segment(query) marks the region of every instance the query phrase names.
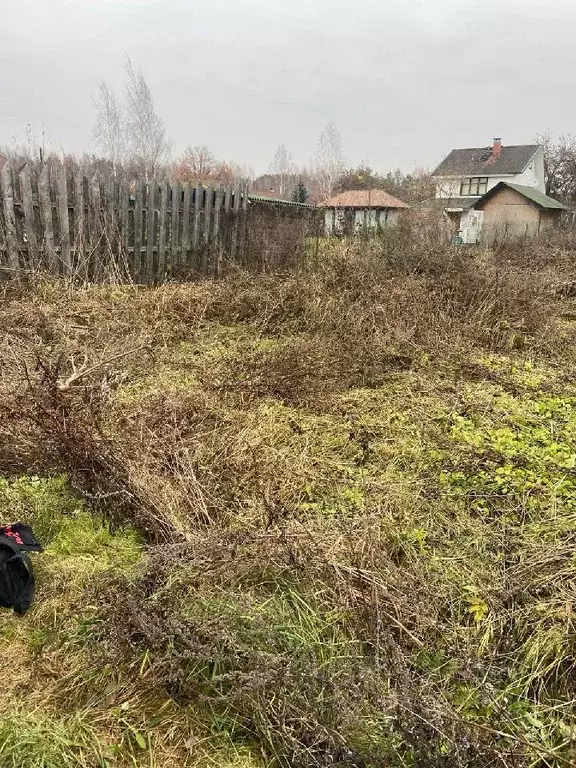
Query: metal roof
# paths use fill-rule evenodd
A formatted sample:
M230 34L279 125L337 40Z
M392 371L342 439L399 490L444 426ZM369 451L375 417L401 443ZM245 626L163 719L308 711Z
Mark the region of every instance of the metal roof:
M500 182L490 190L476 202L475 207L479 207L484 202L494 195L498 191L504 187L512 189L540 207L549 210L565 210L566 206L534 188L507 182Z
M514 175L523 172L540 147L536 145L518 145L516 146L502 146L498 156L493 156L492 147L461 149L454 149L440 164L433 173L434 176L448 177L453 176L469 176Z
M311 208L315 208L316 206L307 203L303 203L285 200L280 198L275 198L258 195L248 194L248 200L250 201L285 205L295 207Z

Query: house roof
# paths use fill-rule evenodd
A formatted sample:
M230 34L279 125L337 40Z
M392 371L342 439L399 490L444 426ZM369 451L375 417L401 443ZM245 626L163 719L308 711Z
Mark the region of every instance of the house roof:
M409 208L407 204L389 194L383 190L375 189L371 190L351 190L335 195L319 205L322 207L335 208L359 208L363 209L370 208Z
M445 177L466 175L471 176L511 175L522 173L539 148L539 145L519 145L517 146L502 146L499 156L493 158L492 147L461 149L453 149L434 171L433 176L441 176Z
M551 210L565 210L566 206L534 188L507 182L499 182L476 202L474 207L479 207L500 190L504 188L509 188L520 194L527 199L544 209Z

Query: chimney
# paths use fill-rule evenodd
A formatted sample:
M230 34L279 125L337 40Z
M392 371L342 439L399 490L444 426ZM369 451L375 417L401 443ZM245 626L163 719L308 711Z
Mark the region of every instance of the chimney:
M492 157L495 159L499 157L501 153L502 147L502 139L498 137L497 137L493 139L492 153Z

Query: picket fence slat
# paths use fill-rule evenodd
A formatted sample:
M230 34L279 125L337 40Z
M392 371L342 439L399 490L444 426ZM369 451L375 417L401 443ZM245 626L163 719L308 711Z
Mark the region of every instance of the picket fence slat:
M36 232L36 226L33 202L33 198L30 166L27 162L20 174L20 183L24 216L24 222L28 251L28 260L29 266L33 269L38 266L38 246Z
M187 185L184 191L183 206L182 240L181 249L182 247L182 256L181 261L183 265L188 266L188 255L190 240L190 214L192 190L189 184Z
M129 185L122 183L119 189L120 220L121 240L126 261L127 266L129 262L128 256L129 250L129 213L130 191Z
M134 279L138 282L141 278L141 259L143 216L143 182L139 181L136 185L135 192L134 221L133 267L133 273Z
M44 229L44 248L46 265L51 272L58 273L58 264L56 257L54 246L54 237L52 213L52 204L51 200L49 172L48 166L45 166L39 177L38 184L38 188L41 218Z
M12 179L12 170L7 164L0 173L0 184L3 196L3 205L5 232L8 258L8 263L11 269L18 271L20 265L16 233L16 224L14 202L14 193Z
M60 232L60 255L64 274L70 275L71 271L70 244L70 227L68 203L68 198L67 177L66 168L61 166L58 176L57 194L58 200L58 212Z
M248 215L248 187L244 185L241 192L241 205L240 238L239 250L241 263L246 259L247 233Z
M82 174L77 174L75 180L74 198L75 204L74 212L75 216L75 236L76 268L77 274L86 280L89 278L86 244L87 234L86 228L85 199L84 178Z
M145 279L147 283L151 283L153 276L154 254L155 217L156 195L156 187L155 183L149 183L147 191L147 210L146 259L146 266Z
M201 214L203 202L203 197L204 191L202 186L198 185L195 191L194 221L193 244L193 249L195 253L198 251L199 243L200 245Z
M158 250L158 275L161 280L163 279L166 269L166 256L165 252L166 246L166 231L167 219L168 197L168 185L166 181L161 186L160 202L159 225Z
M237 183L234 187L233 196L233 206L234 218L232 230L231 255L231 259L234 263L236 261L238 240L239 226L240 198L240 187Z
M181 192L181 188L179 183L175 183L172 187L171 202L171 264L172 268L180 265L179 250L179 211Z
M219 241L220 237L220 220L221 210L223 203L223 193L222 189L216 189L215 194L213 231L212 242L212 247L214 254L214 271L215 275L220 275L220 245Z

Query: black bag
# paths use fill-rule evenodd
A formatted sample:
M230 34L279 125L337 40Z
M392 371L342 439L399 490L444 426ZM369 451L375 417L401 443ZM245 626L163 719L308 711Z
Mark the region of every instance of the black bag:
M32 564L26 552L31 551L41 552L42 548L34 536L30 527L19 523L10 526L0 527L0 607L12 607L16 613L22 615L30 608L34 595L34 574Z

